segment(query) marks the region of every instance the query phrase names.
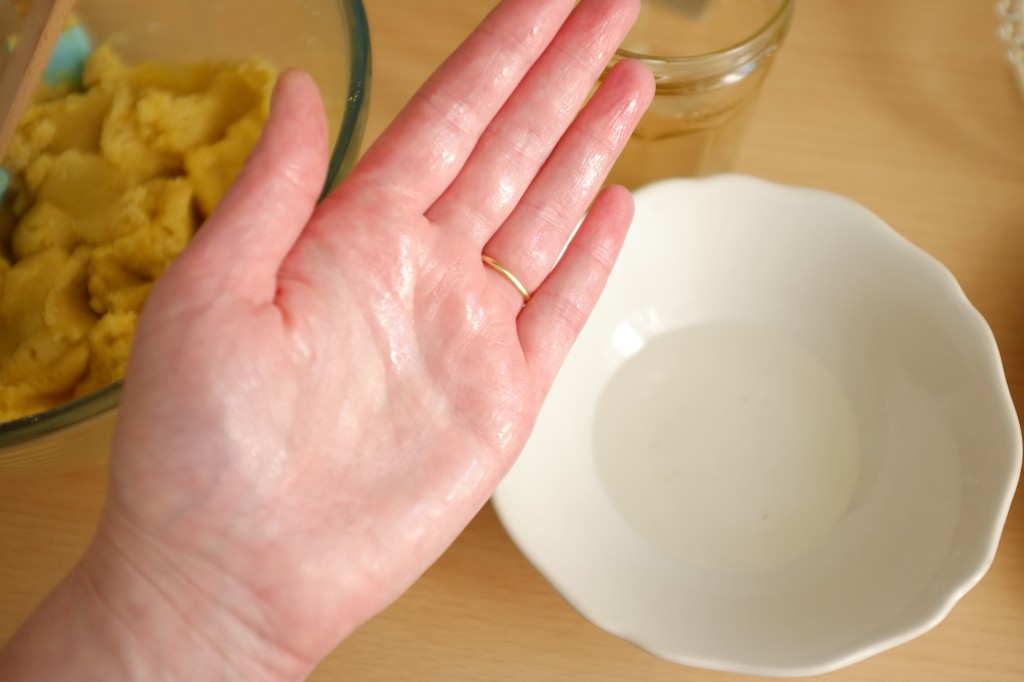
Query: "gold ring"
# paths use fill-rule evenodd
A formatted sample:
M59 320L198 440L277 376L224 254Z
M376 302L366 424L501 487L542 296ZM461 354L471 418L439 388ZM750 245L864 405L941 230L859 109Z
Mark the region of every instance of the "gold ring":
M482 254L482 261L508 280L517 290L522 296L524 305L529 302L531 295L530 293L518 278L500 263L486 254Z

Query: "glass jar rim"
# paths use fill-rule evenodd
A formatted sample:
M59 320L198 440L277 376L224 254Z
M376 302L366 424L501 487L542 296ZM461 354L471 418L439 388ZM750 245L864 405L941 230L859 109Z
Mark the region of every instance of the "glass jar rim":
M754 59L773 49L778 45L780 35L785 33L788 28L796 0L781 0L777 9L757 30L741 40L720 49L699 54L679 56L653 55L620 47L616 52L615 61L630 59L643 62L653 69L657 77L661 71L671 70L676 77L692 77L713 74L733 69Z

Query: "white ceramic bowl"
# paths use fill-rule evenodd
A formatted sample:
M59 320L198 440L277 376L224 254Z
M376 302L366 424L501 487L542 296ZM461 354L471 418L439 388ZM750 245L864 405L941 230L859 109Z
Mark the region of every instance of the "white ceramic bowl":
M836 669L906 641L934 627L986 571L992 560L1021 468L1021 433L992 333L947 270L864 208L839 196L735 175L696 180L670 179L639 190L633 230L604 296L559 376L528 446L494 497L495 508L517 545L572 605L590 621L662 657L693 666L768 675L809 675Z

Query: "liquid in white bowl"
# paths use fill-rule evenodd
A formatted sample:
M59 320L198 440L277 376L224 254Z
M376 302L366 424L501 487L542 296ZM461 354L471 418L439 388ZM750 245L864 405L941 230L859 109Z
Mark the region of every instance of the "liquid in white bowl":
M599 478L616 508L639 534L673 556L714 568L738 572L768 570L798 557L822 538L843 516L857 483L861 452L857 421L843 388L819 359L797 344L765 329L731 324L709 324L682 329L654 337L615 373L599 399L594 428L595 463Z

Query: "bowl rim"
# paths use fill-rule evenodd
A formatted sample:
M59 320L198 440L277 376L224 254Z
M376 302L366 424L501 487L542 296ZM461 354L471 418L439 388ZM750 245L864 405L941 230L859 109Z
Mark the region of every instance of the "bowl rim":
M591 608L586 590L572 588L564 574L557 574L557 560L538 555L524 531L527 524L517 524L513 504L505 500L506 488L500 486L491 499L495 512L514 544L575 611L595 625L657 656L677 663L733 673L791 677L817 675L835 671L905 643L932 629L946 618L956 604L984 577L993 562L1021 474L1023 444L1020 423L1007 382L1001 356L991 327L970 300L952 272L936 258L901 234L865 207L849 198L828 190L779 183L749 175L729 173L701 178L670 178L646 185L635 192L637 208L651 196L683 187L731 186L735 188L759 188L796 195L826 197L849 210L855 210L862 216L869 239L883 242L904 257L929 266L926 276L941 294L963 312L962 323L970 335L980 357L984 354L986 375L982 379L1001 409L997 419L1005 427L1007 448L1000 456L1005 456L1006 479L993 485L992 503L987 509L988 532L972 557L949 576L935 593L942 596L915 611L911 626L898 620L909 612L904 611L881 623L876 630L851 641L841 649L817 651L787 664L756 664L738 657L702 656L692 650L665 651L651 645L642 632L632 631Z
M345 21L349 36L349 84L344 113L329 162L327 177L321 198L325 197L351 169L359 155L368 112L368 103L372 69L369 25L362 0L338 0L337 5ZM89 421L117 408L123 386L123 380L118 380L110 385L47 410L16 419L0 423L0 466L2 466L4 450L53 434L71 426Z
M350 54L349 90L341 125L329 164L327 178L321 199L348 173L358 157L369 108L368 104L372 69L371 46L368 21L362 0L339 0L339 6L354 39L349 42Z

